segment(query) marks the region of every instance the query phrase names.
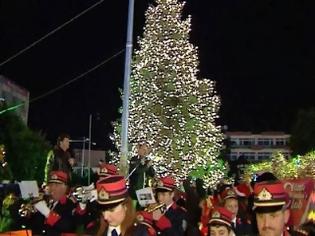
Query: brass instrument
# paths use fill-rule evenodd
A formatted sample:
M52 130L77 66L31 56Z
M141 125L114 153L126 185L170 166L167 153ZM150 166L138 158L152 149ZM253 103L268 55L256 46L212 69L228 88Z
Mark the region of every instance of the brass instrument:
M165 213L166 209L166 205L163 203L154 203L149 205L143 210L150 213L155 211L156 210L160 209L160 210L162 214Z
M21 217L28 217L36 212L36 210L34 206L37 203L43 200L46 201L48 201L48 198L49 196L42 192L40 192L38 197L31 197L29 202L28 202L21 204L20 208L18 212Z
M89 201L91 202L97 199L97 191L94 186L94 183L90 184L92 185L86 186L82 186L76 187L72 193L72 195L77 201L81 202L85 202Z

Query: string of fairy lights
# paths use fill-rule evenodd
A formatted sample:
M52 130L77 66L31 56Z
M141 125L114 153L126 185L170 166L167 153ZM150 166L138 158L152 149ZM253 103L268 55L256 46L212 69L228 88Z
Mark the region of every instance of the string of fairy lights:
M132 70L128 136L132 145L136 146L137 142L145 140L151 145L153 162L155 169L160 176L173 175L179 183L193 171L200 167L205 169L203 177L207 186L214 187L225 174L225 166L218 163L217 158L219 154L223 137L220 126L215 124L221 99L215 94L214 82L207 79L198 79L198 52L196 47L189 42L189 35L192 18L182 19L183 2L179 3L175 0L157 0L155 5L150 6L146 12L146 22L143 35L138 41L140 48L134 52L133 65ZM117 122L114 128L116 137L120 135L120 126ZM120 138L116 138L118 147Z
M250 181L253 175L258 174L261 172L270 172L274 174L277 178L282 179L288 179L311 178L315 178L315 150L302 156L293 156L288 159L284 157L283 153L277 152L272 155L271 160L267 160L263 162L254 164L248 165L244 171L244 180Z

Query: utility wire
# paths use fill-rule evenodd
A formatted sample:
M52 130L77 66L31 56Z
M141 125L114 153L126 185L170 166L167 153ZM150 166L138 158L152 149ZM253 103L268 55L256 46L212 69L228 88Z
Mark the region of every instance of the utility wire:
M56 92L57 91L71 84L90 73L108 62L114 58L118 56L123 52L125 51L125 49L121 49L120 51L111 56L111 57L104 60L95 66L85 72L66 82L48 91L43 94L36 97L32 99L28 102L29 104L34 102ZM0 115L8 111L17 109L18 108L24 105L27 102L23 102L19 104L0 111Z
M32 43L28 46L18 52L7 59L5 61L1 62L0 67L1 67L7 63L14 59L25 52L32 48L39 43L55 33L83 15L99 5L103 2L105 1L103 0L101 0L99 1L88 8L75 16L61 25L55 29L51 31L36 41Z

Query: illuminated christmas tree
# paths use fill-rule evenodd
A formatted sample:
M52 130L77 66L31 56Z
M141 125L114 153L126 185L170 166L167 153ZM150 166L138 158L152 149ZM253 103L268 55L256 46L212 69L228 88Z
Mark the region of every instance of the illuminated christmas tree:
M128 134L130 143L133 147L140 141L146 141L151 144L153 161L156 171L162 176L170 174L176 177L178 182L184 179L193 170L204 169L205 181L209 186L214 186L224 176L225 166L218 163L217 158L219 154L223 137L220 127L215 124L220 103L219 97L215 93L213 80L198 79L198 57L197 48L189 42L189 36L191 21L190 17L182 19L182 12L184 3L180 3L176 0L156 0L156 4L149 7L146 13L146 22L143 35L138 41L140 48L135 51L131 80L130 113ZM120 135L120 127L116 124L115 135Z

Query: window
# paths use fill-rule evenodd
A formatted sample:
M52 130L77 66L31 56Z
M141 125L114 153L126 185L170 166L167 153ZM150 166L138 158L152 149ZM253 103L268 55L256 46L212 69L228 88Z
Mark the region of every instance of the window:
M242 138L238 141L240 141L240 145L243 146L249 146L254 145L255 141L254 143L254 139L248 138Z
M271 152L259 152L258 155L258 160L266 160L270 158L272 154Z
M238 139L236 138L231 138L230 141L230 145L233 146L237 146L238 144Z
M241 155L244 159L253 161L254 159L255 161L255 152L242 152L244 153L240 153L240 157Z
M258 138L258 145L263 146L272 146L273 144L273 140L269 138Z
M230 160L232 160L233 161L238 159L238 157L237 152L231 152L230 156Z
M276 140L276 146L286 146L288 144L288 140L285 138L276 138L275 142Z

